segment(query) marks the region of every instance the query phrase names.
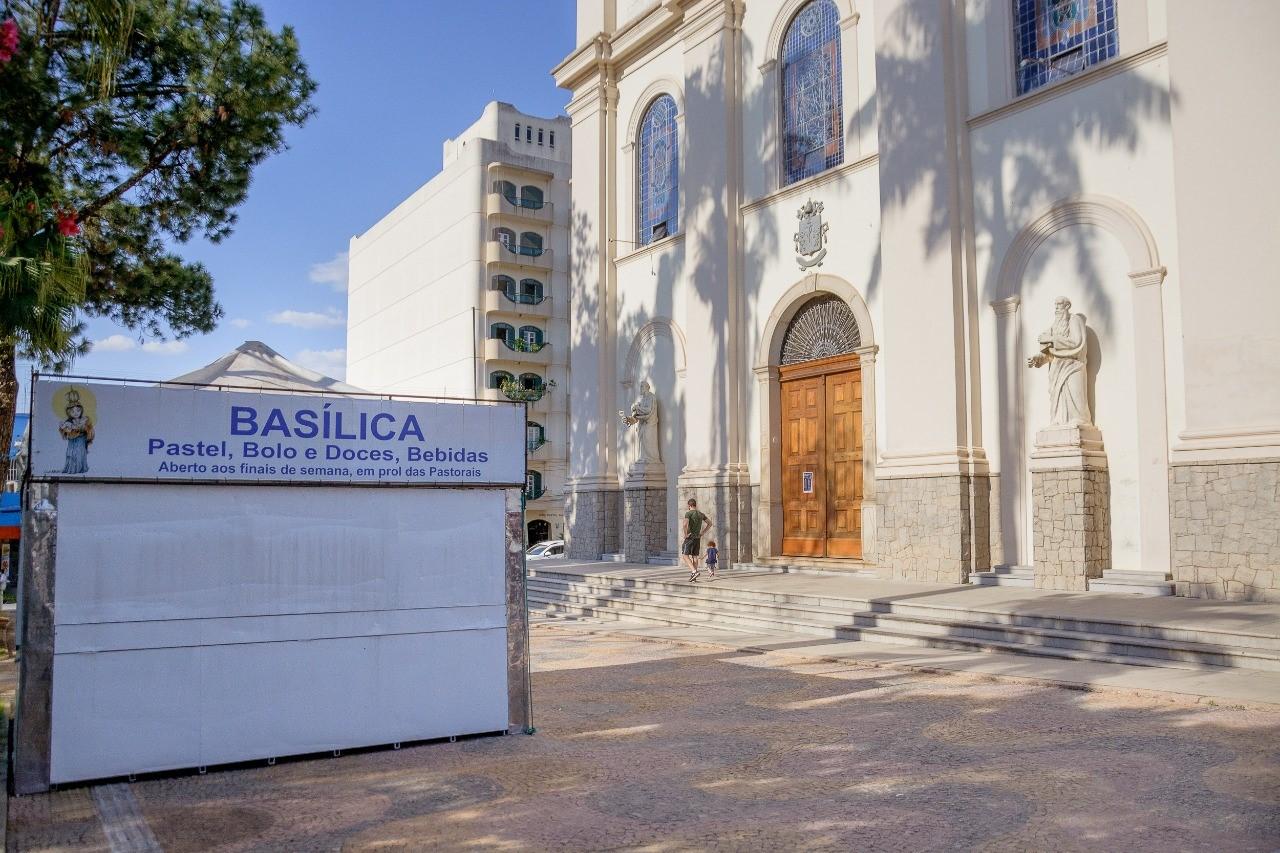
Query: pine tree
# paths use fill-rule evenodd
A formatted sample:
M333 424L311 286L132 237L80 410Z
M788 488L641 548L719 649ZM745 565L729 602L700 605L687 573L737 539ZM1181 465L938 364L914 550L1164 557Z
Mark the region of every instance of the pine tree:
M254 167L285 147L285 128L303 124L314 110L310 102L314 89L291 28L271 31L260 8L245 0L8 0L0 3L0 299L0 437L11 434L17 392L16 359L21 355L57 369L85 350L82 318L104 316L149 336L181 338L212 330L222 315L207 269L185 261L170 248L200 235L216 242L228 236L236 221L235 209L245 200Z

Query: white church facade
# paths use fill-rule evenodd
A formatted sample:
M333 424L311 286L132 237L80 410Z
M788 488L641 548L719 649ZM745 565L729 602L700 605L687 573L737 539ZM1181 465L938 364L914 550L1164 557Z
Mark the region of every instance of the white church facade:
M1200 597L1280 601L1280 291L1267 251L1280 234L1280 168L1272 150L1280 120L1253 95L1259 82L1280 80L1270 34L1280 27L1280 5L1264 0L1212 4L1155 0L577 0L577 48L553 72L571 94L572 148L566 531L570 556L589 559L620 552L630 561L674 549L684 502L692 496L712 519L723 561L872 567L886 578L959 584L996 569L1049 589L1169 590ZM623 419L642 398L642 382L651 385L657 415L645 425Z

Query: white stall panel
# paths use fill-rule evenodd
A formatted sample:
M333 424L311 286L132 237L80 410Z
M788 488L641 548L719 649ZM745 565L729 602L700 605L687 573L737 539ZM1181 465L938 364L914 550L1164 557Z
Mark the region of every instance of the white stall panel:
M503 491L249 486L112 485L63 483L59 495L50 780L54 783L398 741L506 729L508 721Z

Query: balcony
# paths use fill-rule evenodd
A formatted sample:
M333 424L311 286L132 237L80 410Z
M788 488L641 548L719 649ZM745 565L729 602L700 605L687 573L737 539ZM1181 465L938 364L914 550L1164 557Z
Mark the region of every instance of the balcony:
M549 270L553 268L554 252L549 249L538 248L523 246L509 246L497 240L488 240L486 248L486 262L492 264L507 264L530 269Z
M494 192L487 195L487 201L486 212L491 216L510 216L523 223L533 222L550 223L554 220L554 205L548 201L540 204L533 200L504 195Z
M539 487L535 489L526 487L524 494L526 502L530 502L538 500L548 495L548 490L544 487Z
M526 364L546 365L551 362L550 343L534 344L529 344L520 339L510 340L503 338L487 338L485 342L485 359L490 360L514 361Z
M526 441L526 448L528 453L533 454L548 443L548 440L544 436L540 435L536 437L528 437Z
M549 298L543 297L536 297L500 290L488 290L485 297L485 311L490 312L503 312L547 318L551 316L551 302Z
M549 390L556 384L554 380L548 381L541 386L533 388L526 388L518 381L503 382L501 389L488 389L494 391L509 400L528 403L532 406L547 398Z

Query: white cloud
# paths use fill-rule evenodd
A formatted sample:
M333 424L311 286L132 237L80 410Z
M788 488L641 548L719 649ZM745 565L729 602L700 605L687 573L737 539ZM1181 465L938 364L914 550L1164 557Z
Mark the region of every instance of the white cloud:
M345 325L345 316L338 309L330 307L324 312L313 312L286 310L270 315L268 319L275 324L286 325L304 329L315 329L326 328Z
M297 353L294 359L297 363L328 376L341 380L345 379L346 351L343 347L327 350L303 350Z
M229 321L230 325L238 329L243 329L252 325L251 321L245 318L234 318Z
M119 334L113 334L93 344L92 350L96 352L123 352L132 350L137 346L136 342L131 338L125 335Z
M185 353L189 348L187 341L176 340L171 341L150 341L143 344L141 348L144 352L159 355L174 355Z
M309 271L309 278L313 283L326 284L334 291L346 292L348 284L348 265L349 257L348 252L339 252L330 260L312 265Z

